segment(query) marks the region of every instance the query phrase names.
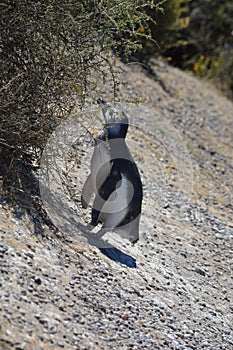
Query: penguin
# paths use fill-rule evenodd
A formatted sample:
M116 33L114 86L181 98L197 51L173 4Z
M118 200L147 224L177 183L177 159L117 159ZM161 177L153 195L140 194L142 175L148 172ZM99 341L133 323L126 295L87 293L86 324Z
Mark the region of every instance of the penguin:
M137 242L139 238L139 224L143 194L142 183L138 169L130 152L126 144L125 139L127 134L129 123L127 116L123 111L120 114L111 109L104 100L98 98L98 103L102 105L102 110L105 120L105 124L95 140L95 147L91 161L91 171L83 187L81 198L81 203L83 208L87 208L94 194L94 200L92 205L91 220L90 226L95 227L101 222L102 228L96 233L97 237L102 237L106 232L113 231L126 238L133 243Z

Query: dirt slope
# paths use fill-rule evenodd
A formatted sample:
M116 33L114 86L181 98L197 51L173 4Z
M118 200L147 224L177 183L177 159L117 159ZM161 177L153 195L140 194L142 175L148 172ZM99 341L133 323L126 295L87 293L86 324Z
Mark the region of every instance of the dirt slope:
M114 249L101 250L79 238L78 232L56 233L44 226L44 235L38 233L37 223L16 207L12 209L3 198L0 204L0 250L1 268L0 285L1 307L0 349L7 349L164 349L229 349L233 348L232 325L232 240L233 154L232 150L233 136L232 103L206 83L198 80L191 75L170 67L161 61L155 61L151 71L142 70L132 65L122 67L123 71L122 77L127 83L120 91L123 101L137 96L145 107L131 117L132 126L128 136L128 144L136 160L141 173L144 187L144 198L140 229L141 235L140 241L134 246L115 237ZM107 86L99 92L107 98Z

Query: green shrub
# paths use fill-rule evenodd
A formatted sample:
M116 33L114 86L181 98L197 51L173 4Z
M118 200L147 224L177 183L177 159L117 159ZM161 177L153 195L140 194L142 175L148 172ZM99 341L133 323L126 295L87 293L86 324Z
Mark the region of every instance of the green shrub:
M186 44L185 46L173 45L165 51L165 55L172 58L171 63L182 68L187 68L192 70L200 76L209 78L215 81L219 87L223 89L229 97L233 97L233 91L232 87L233 83L232 67L233 63L233 37L232 28L233 6L232 1L228 0L218 1L220 0L193 0L189 2L189 13L188 11L189 22L188 27L180 30L180 36Z
M151 38L147 39L148 38L142 38L142 50L137 51L137 57L139 60L147 63L152 57L159 55L166 55L167 50L172 47L186 44L182 39L181 34L181 30L187 27L189 20L187 14L188 8L186 4L183 0L161 0L160 5L155 8L148 8L147 12L151 19L150 24Z

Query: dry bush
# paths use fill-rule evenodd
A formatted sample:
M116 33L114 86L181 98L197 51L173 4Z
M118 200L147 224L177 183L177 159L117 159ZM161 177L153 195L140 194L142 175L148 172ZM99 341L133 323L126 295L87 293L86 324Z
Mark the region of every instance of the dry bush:
M155 7L154 1L133 0L129 1L117 0L102 1L48 0L42 1L6 0L1 2L0 7L1 14L0 19L1 36L0 41L0 178L3 190L12 193L37 193L36 181L33 177L33 165L39 158L49 136L59 123L66 118L75 106L83 104L90 92L95 90L99 82L94 76L104 78L107 71L112 75L113 93L116 92L117 80L112 57L123 50L128 55L139 48L141 36L150 37L147 25L149 18L145 10L148 6ZM141 34L140 27L145 28L145 32ZM25 201L28 206L28 196Z

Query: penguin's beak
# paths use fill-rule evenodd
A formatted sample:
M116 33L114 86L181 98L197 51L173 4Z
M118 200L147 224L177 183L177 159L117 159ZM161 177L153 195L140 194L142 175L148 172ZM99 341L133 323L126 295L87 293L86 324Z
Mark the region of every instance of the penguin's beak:
M93 136L95 139L97 137L100 131L100 129L92 127L89 129L90 132Z
M95 145L100 144L98 143L102 142L100 135L101 131L101 129L100 128L96 128L92 127L88 129L90 130L89 131L92 135Z
M107 134L107 130L105 125L103 128L90 128L89 130L93 136L95 143L97 144L101 142L106 142Z

